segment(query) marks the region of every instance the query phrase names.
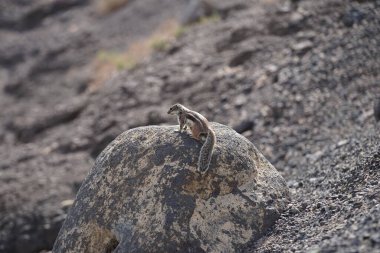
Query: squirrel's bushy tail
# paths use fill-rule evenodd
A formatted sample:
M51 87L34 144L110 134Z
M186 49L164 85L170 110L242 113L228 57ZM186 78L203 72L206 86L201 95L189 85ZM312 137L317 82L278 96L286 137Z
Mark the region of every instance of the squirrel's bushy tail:
M209 129L206 140L201 149L199 156L198 165L198 169L201 173L205 173L208 169L211 161L213 150L216 141L216 137L215 134L213 130Z

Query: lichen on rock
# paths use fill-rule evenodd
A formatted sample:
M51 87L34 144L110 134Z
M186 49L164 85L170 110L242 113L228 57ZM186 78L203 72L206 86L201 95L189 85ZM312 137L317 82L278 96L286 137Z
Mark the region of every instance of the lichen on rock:
M220 124L212 123L217 139L209 171L203 175L196 170L201 143L193 139L186 133L179 133L176 126L151 126L132 129L121 134L99 155L93 168L79 190L76 200L56 240L53 252L224 252L234 252L258 239L275 221L285 208L289 198L289 193L284 180L276 170L248 140L229 128Z

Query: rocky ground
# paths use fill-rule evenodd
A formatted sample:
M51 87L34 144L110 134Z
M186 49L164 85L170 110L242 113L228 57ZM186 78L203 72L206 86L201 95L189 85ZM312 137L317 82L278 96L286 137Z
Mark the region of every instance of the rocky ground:
M166 115L168 106L178 101L204 114L211 120L232 126L253 142L281 173L292 191L292 202L275 226L264 238L246 248L248 252L380 252L380 171L379 125L373 117L374 100L380 93L380 1L309 0L289 1L252 0L248 1L218 1L219 18L212 18L186 28L183 34L163 51L155 53L132 70L121 71L108 80L95 92L88 92L93 74L88 64L100 49L122 49L134 40L152 32L156 24L181 12L182 1L134 1L112 14L101 16L94 11L90 1L35 1L31 4L21 0L0 2L0 123L0 252L37 252L50 249L75 193L101 150L118 134L136 126L175 123L174 119Z

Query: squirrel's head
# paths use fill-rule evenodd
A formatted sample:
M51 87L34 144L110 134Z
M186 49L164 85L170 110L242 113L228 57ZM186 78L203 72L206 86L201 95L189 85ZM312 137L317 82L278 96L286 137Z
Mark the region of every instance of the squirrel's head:
M168 114L174 115L179 113L183 111L185 107L182 105L178 103L176 104L175 104L172 106L170 108L168 112Z

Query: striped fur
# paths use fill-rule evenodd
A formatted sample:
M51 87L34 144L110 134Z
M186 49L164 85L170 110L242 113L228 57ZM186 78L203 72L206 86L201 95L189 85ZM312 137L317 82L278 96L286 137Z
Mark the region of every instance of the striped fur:
M212 156L213 149L216 142L216 139L214 131L211 128L207 119L202 115L197 112L191 110L187 108L180 104L175 104L169 109L168 114L177 115L180 126L180 131L185 130L187 126L192 131L192 137L200 141L201 141L203 135L206 135L206 139L200 151L198 162L198 169L201 173L205 173L209 168Z
M201 149L199 156L198 165L198 169L201 173L205 173L209 169L210 161L211 163L212 153L213 149L216 142L216 138L215 134L213 130L209 129L206 140Z

